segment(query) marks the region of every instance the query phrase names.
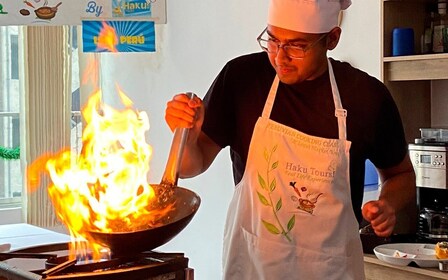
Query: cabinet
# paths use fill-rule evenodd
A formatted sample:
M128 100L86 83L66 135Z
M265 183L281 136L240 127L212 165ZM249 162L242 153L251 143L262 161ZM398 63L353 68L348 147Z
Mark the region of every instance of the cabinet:
M436 54L427 54L421 55L420 38L423 33L425 12L425 7L428 2L436 2L436 0L383 0L381 3L381 41L381 76L383 81L389 89L399 109L402 118L407 140L410 143L420 136L419 128L434 126L431 119L434 115L434 107L448 108L448 104L441 106L439 101L441 94L433 92L433 88L441 88L433 85L435 81L448 81L448 53ZM391 56L392 52L392 30L396 27L410 27L414 29L414 43L416 55L404 56ZM448 88L442 87L441 91L447 90L446 95L448 97ZM444 99L442 97L442 102L448 101L448 98ZM435 98L439 100L433 100Z

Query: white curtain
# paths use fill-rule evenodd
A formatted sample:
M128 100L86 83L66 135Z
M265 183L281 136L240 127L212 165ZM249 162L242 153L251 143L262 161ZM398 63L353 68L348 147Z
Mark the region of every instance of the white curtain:
M23 58L25 67L23 73L23 82L21 114L22 118L21 127L22 159L22 164L25 168L43 154L48 152L55 153L66 147L70 147L71 89L71 48L69 44L71 40L70 26L39 26L37 27L24 27L24 41ZM27 223L47 228L61 225L57 218L47 191L50 180L47 176L43 176L38 189L32 192L25 191L23 202L23 212ZM24 187L28 186L28 180L26 172L24 172Z

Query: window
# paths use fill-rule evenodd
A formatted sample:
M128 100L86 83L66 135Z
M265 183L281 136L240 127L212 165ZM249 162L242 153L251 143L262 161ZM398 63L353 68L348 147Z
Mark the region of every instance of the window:
M11 46L10 50L11 56L11 64L10 62L11 70L11 79L16 80L20 79L19 78L19 66L18 68L19 63L19 59L18 42L18 35L16 34L11 34L10 37Z
M72 122L71 131L71 146L73 151L79 154L81 150L82 146L82 119L80 109L81 111L81 103L79 74L78 39L78 29L80 28L75 26L71 28L71 32L72 63L72 111L71 124Z
M0 132L0 146L4 152L14 148L20 147L20 128L19 107L20 101L19 97L18 46L19 28L15 26L9 26L7 27L0 27L0 40L2 43L0 47ZM20 205L22 189L22 176L20 160L0 158L0 208Z
M20 77L21 65L20 65L21 33L22 27L14 26L0 26L0 131L0 149L5 152L20 147ZM23 172L20 160L16 159L6 159L0 156L0 208L9 208L21 206L21 201L23 185L22 177ZM79 77L77 31L77 27L72 27L71 30L72 67L72 107L71 130L71 143L72 147L75 151L79 152L81 148L81 142L82 126L80 110Z

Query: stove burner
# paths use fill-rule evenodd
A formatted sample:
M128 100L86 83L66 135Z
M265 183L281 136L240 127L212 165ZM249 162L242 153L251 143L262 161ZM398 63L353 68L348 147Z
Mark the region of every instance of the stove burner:
M43 250L39 255L39 247L16 251L13 253L4 253L0 255L0 260L19 258L35 258L46 259L43 269L29 271L11 266L6 263L0 263L0 279L6 279L10 280L21 279L47 280L60 279L92 279L96 280L109 279L113 280L117 279L137 280L144 279L153 280L158 279L175 280L179 279L188 280L193 280L193 270L188 267L188 260L183 253L165 253L149 251L129 256L117 256L109 260L87 263L80 263L75 260L69 260L67 255L59 256L56 254L42 254L49 251ZM65 244L65 250L69 246ZM51 246L47 249L51 250Z

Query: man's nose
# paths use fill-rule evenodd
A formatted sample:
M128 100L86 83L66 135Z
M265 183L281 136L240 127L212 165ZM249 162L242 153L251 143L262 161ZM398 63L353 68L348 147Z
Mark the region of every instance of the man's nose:
M284 51L284 46L279 46L277 51L275 59L277 63L277 61L283 61L287 60L289 61L290 59L285 50Z

